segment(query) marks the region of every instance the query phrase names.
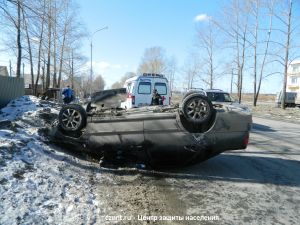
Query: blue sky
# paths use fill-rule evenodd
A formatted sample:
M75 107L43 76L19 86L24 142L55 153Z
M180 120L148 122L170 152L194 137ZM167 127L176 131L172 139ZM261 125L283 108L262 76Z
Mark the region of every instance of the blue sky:
M90 33L102 27L109 26L107 30L100 31L93 36L93 50L94 74L99 73L103 75L108 87L128 71L135 72L139 64L145 49L154 46L160 46L164 48L168 56L173 56L177 59L179 67L183 64L189 50L194 43L196 22L195 17L200 14L206 14L210 15L215 13L218 1L192 0L185 1L177 0L132 0L128 1L116 0L92 0L88 1L80 0L79 2L82 20ZM87 39L83 47L85 56L89 56L89 42Z
M78 0L82 21L86 26L90 33L108 25L109 29L101 31L94 35L93 40L93 50L94 74L101 74L104 78L106 82L106 88L110 87L112 83L119 80L121 76L130 71L135 73L145 49L154 46L160 46L164 48L168 56L174 56L177 61L179 70L182 68L195 42L196 26L203 22L201 16L207 15L214 17L218 16L221 10L221 6L224 1L216 0L209 1L205 0L99 0ZM282 79L280 75L275 75L264 81L261 92L266 93L275 93L281 90ZM223 76L217 80L215 88L219 88L229 91L230 87L230 76ZM252 92L253 88L252 86L253 82L248 75L244 80L244 92ZM83 51L86 56L90 56L89 40L85 40L83 44ZM179 88L183 88L184 78L177 72L177 82L174 84ZM195 18L200 15L200 21L196 21ZM205 86L199 83L199 87L205 88Z

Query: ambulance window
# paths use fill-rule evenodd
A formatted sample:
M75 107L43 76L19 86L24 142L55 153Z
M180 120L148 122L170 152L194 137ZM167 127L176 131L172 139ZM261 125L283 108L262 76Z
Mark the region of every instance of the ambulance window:
M131 93L132 85L132 83L128 83L127 88L127 93Z
M132 83L130 87L130 93L134 93L134 83Z
M155 83L155 89L157 89L158 94L162 95L166 95L167 93L167 87L165 83Z
M149 82L140 82L138 88L138 93L141 94L151 94L151 83Z

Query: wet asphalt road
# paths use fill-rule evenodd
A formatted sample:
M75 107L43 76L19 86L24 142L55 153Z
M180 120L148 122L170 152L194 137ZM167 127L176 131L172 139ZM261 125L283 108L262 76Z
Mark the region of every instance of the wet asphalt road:
M178 206L182 206L184 210L180 213L187 215L209 216L216 221L208 221L208 217L203 217L201 223L210 224L299 224L300 218L300 124L296 124L258 118L253 118L254 123L250 138L250 143L247 149L238 151L226 152L203 163L190 167L172 171L165 179L168 187L173 193L176 193ZM198 224L198 221L189 221L189 224Z

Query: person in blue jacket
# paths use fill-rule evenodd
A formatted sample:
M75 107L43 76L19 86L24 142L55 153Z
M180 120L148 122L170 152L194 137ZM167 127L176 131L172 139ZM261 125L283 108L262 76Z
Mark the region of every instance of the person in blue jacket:
M69 104L70 102L74 100L74 93L72 89L71 89L69 85L62 91L62 93L64 96L63 100L65 104Z

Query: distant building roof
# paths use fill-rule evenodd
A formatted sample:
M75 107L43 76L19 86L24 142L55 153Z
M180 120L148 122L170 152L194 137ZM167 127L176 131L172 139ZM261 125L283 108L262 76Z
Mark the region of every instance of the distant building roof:
M24 80L25 86L29 84L31 84L32 78L31 79L31 74L29 74L25 73L24 76ZM40 74L38 85L39 84L43 83L42 82L42 78ZM34 74L34 83L36 80L37 76L38 75Z
M299 64L300 64L300 60L293 60L290 64L292 65Z
M6 66L0 66L0 75L3 76L9 76L8 71Z

